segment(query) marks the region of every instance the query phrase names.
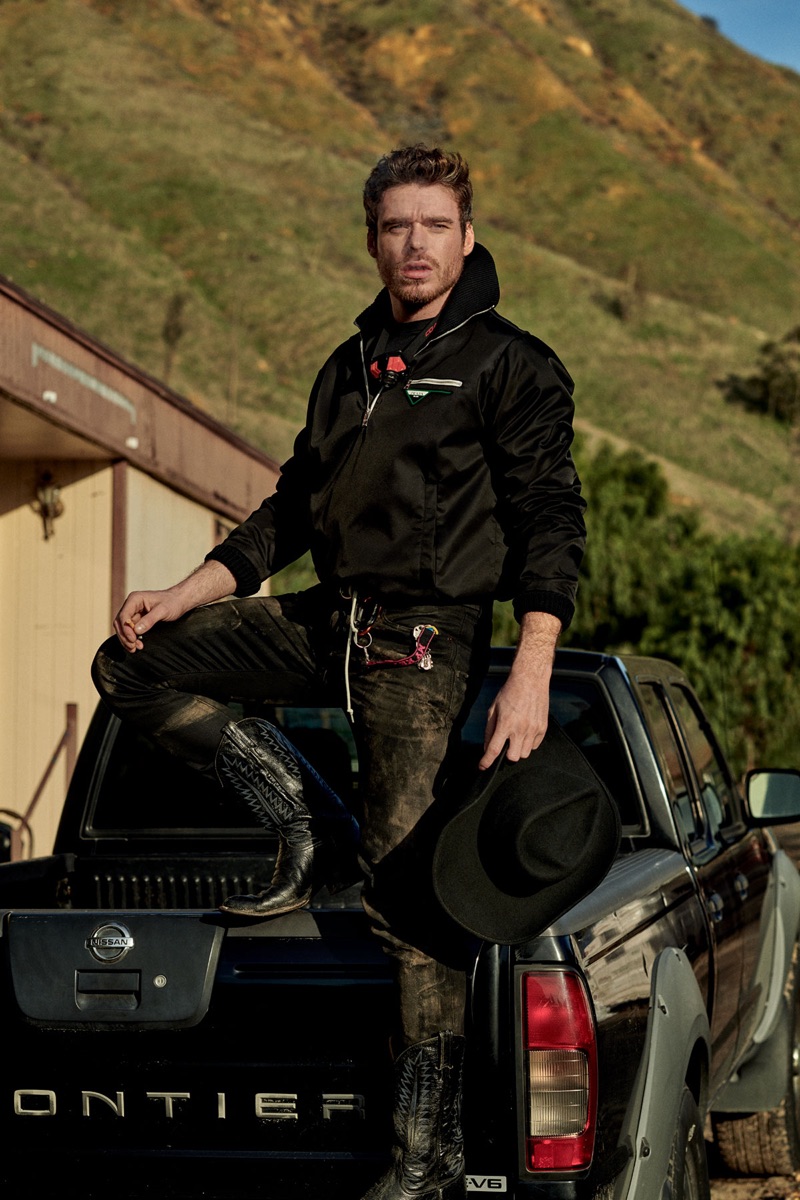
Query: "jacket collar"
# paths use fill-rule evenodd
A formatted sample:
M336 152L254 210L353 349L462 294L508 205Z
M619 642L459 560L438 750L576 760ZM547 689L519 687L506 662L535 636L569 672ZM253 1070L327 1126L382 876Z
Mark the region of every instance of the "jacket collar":
M476 243L470 255L465 259L463 271L436 322L436 338L457 327L476 314L495 307L499 300L499 283L493 258L489 251L480 243ZM391 306L388 291L384 288L372 303L356 319L355 323L363 333L369 333L384 327L391 318Z

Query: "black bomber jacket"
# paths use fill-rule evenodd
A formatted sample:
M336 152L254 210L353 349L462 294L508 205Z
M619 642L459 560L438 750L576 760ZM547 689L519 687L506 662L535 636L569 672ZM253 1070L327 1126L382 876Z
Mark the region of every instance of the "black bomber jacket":
M513 599L517 619L526 611L551 612L567 626L573 615L579 565L585 541L584 504L571 455L573 404L571 378L551 349L495 312L500 292L493 260L486 248L476 245L434 328L404 374L380 392L367 419L369 354L391 311L386 289L356 321L359 332L340 346L321 369L311 394L306 422L282 471L275 492L207 556L225 564L236 578L239 597L257 592L262 581L310 549L319 579L390 602L439 603Z

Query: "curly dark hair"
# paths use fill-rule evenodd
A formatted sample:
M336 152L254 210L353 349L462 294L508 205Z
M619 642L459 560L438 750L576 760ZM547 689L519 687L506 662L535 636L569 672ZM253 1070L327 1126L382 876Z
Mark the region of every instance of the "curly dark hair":
M462 232L466 232L466 225L472 221L472 185L470 181L468 164L460 154L418 144L395 150L381 157L365 182L363 196L367 227L375 234L377 230L377 217L378 207L385 192L394 186L413 183L440 184L453 190L458 207Z

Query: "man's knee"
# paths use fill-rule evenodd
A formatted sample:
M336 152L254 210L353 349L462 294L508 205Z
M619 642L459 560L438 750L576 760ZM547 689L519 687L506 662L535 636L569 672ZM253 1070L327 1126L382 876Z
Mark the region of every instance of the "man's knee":
M115 636L105 641L97 651L91 664L91 678L99 694L104 698L110 698L116 692L116 667L120 660L120 655L125 653Z

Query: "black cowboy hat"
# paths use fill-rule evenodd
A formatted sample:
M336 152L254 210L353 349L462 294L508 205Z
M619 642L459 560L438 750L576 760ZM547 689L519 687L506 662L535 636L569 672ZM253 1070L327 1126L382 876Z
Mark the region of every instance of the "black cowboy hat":
M540 934L557 918L595 888L610 868L619 845L620 829L618 810L606 787L569 736L552 720L541 744L528 758L511 763L504 754L475 780L463 804L440 833L434 854L433 875L435 891L443 908L460 926L482 939L503 944L517 944Z

